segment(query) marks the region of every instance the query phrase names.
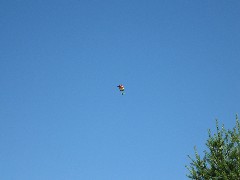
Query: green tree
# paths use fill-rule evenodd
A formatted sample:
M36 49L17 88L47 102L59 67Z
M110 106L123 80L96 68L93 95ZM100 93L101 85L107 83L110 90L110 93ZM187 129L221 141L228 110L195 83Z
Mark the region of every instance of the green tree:
M195 153L195 159L188 156L191 160L190 165L185 167L189 170L188 178L196 180L240 180L240 124L237 115L236 117L236 123L235 127L231 130L225 130L224 125L220 130L218 125L218 121L216 121L216 125L217 131L214 135L211 135L211 130L208 131L209 137L206 143L208 150L204 152L202 159L197 151L196 147L194 147Z

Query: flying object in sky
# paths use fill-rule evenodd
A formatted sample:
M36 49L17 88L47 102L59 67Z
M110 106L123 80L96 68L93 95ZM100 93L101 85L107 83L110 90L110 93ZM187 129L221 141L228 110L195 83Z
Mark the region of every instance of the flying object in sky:
M121 84L117 86L119 89L122 95L124 95L125 94L124 89L125 89L123 85Z

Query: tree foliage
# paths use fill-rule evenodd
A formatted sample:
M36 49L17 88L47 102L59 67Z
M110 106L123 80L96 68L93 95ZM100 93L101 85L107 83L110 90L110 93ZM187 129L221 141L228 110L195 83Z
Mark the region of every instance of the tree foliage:
M191 161L190 166L186 166L190 173L186 176L190 178L190 179L199 180L240 180L240 124L237 115L236 117L236 123L235 127L231 130L226 130L223 125L221 130L218 125L218 121L216 121L216 125L217 131L214 135L212 135L210 129L208 133L209 137L206 144L208 151L204 151L204 156L201 158L194 146L195 154L195 159L188 156Z

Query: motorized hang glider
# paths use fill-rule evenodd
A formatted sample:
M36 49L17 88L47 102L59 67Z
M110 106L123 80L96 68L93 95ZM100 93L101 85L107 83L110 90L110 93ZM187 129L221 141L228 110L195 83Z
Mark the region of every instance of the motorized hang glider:
M126 94L125 93L124 90L125 90L124 86L121 84L117 86L119 89L122 95Z

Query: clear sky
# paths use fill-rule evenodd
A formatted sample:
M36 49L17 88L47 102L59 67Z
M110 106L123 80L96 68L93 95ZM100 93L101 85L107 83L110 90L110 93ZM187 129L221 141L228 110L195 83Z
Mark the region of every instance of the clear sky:
M232 128L235 123L235 114L240 112L240 0L235 0L84 0L0 0L0 180L170 180L187 180L185 165L189 163L187 155L194 155L193 148L196 144L200 152L204 150L209 128L214 130L216 118L228 128ZM116 86L121 83L125 85L126 93L123 97Z

